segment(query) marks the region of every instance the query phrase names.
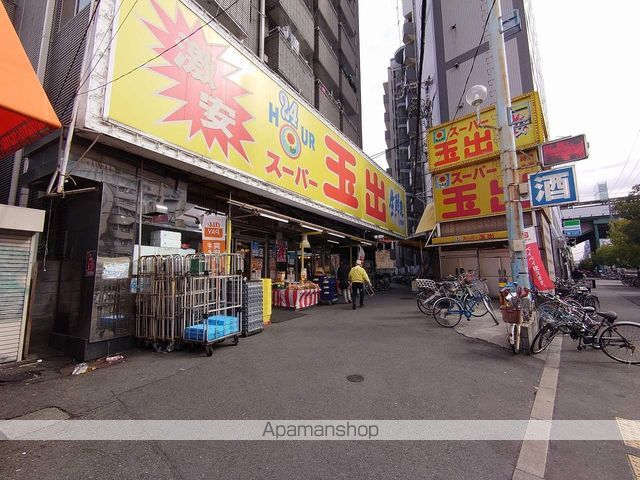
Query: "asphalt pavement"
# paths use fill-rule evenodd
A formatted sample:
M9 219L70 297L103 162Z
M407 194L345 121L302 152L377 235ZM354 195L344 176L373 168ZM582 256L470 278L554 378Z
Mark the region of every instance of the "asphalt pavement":
M242 339L238 346L222 345L210 359L199 352L154 353L142 350L127 351L125 362L78 376L60 374L60 360L47 360L38 366L41 377L27 377L0 387L0 418L14 418L51 407L73 419L379 419L487 419L529 419L544 363L541 357L513 356L506 348L441 327L418 311L414 296L407 287L394 285L392 289L367 298L366 307L352 311L349 305L318 306L267 327L263 333ZM241 478L282 479L359 478L511 479L522 444L518 441L397 441L171 442L48 442L0 442L0 479L41 478ZM638 368L629 370L596 351L577 352L574 359L571 342L565 339L556 406L556 418L611 418L614 413L631 418L637 414ZM584 466L583 452L593 455L600 448L618 452L607 457L611 464L604 478L632 478L621 441L609 446L583 442L564 442L558 446L551 442L546 478L576 478L577 466ZM355 383L346 380L349 375L361 375L365 380Z

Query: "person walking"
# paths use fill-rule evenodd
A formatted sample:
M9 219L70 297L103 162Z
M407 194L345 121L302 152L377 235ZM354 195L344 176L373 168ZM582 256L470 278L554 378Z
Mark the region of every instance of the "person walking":
M360 307L364 307L364 295L365 297L364 285L371 283L367 273L362 266L362 261L358 259L355 266L349 271L348 279L352 288L351 294L352 298L352 309L356 309L356 299L359 291L360 299Z
M338 277L338 285L343 294L344 303L351 303L351 294L349 282L349 275L350 269L347 262L345 261L340 266L337 273Z

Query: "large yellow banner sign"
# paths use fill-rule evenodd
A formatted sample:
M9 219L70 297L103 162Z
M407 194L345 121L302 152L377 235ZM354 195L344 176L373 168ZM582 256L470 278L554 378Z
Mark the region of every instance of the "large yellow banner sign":
M499 160L491 160L486 162L432 175L433 180L434 196L437 222L443 222L488 216L505 214L502 174ZM532 149L531 153L518 154L520 182L527 183L529 173L539 172L540 168L536 151ZM524 209L531 209L530 201L523 201L522 205Z
M148 136L161 140L295 193L299 196L333 208L401 235L406 235L405 191L379 167L335 132L317 113L302 103L289 87L269 76L251 55L234 46L213 28L214 20L209 25L195 12L200 10L187 1L169 0L121 0L115 3L119 15L113 29L118 29L113 48L109 78L112 82L106 103L106 115L109 119L134 128Z
M468 115L452 122L441 124L428 130L427 137L429 164L430 172L435 173L470 164L477 163L490 158L499 156L499 132L494 128L485 127L496 127L498 123L495 106L481 111L479 124L475 114ZM516 124L514 130L517 149L522 150L536 146L544 142L546 135L546 131L539 99L537 92L533 92L526 95L514 98L512 102L513 120Z

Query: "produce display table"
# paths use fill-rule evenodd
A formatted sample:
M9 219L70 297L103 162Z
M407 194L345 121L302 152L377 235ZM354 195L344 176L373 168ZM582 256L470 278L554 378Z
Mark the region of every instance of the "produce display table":
M298 290L284 289L272 289L272 305L277 307L292 308L297 310L310 307L319 303L320 289L316 288L317 289L302 289Z

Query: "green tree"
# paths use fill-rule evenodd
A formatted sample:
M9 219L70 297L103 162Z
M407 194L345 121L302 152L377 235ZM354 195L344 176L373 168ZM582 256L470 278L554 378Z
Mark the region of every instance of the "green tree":
M622 219L624 219L628 222L619 227L624 235L624 240L629 241L640 246L640 184L632 187L630 194L625 198L616 202L613 206L613 213Z

